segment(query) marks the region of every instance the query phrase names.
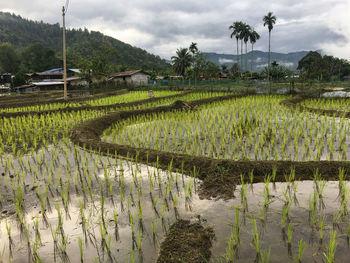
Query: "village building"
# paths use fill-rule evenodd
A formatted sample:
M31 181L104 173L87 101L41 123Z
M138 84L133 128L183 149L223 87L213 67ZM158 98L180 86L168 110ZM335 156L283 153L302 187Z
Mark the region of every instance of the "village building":
M18 86L13 89L18 93L29 92L36 91L38 90L38 86L37 88L34 84L26 84L24 85Z
M0 84L6 84L11 83L12 77L13 76L9 73L4 73L6 74L0 74Z
M32 73L26 74L28 80L30 78L31 85L35 86L37 90L59 90L64 88L63 72L64 72L62 68L57 68L42 72ZM67 82L68 88L73 87L77 88L78 87L89 87L89 82L80 78L77 74L81 71L77 69L67 69ZM28 91L32 91L33 88L25 85L16 90L19 92Z
M136 70L138 71L133 71L121 72L111 75L109 80L113 80L119 84L122 85L139 86L143 86L148 85L151 75L141 70Z

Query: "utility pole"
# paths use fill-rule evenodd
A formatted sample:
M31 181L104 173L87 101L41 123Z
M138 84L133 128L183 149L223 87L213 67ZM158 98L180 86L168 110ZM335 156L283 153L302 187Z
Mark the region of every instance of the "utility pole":
M64 6L62 7L63 25L63 63L64 71L63 75L64 83L64 100L67 100L67 77L66 60L66 44L65 27L65 14L66 10Z

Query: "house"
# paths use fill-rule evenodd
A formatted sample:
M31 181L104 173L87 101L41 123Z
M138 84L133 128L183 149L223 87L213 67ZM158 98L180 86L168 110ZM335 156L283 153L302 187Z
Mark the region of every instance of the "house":
M111 75L109 80L113 80L117 82L119 84L125 84L135 86L142 86L147 85L151 77L151 75L141 70L136 70L138 71L134 71L120 72L113 75Z
M215 79L220 80L226 80L228 78L228 74L224 73L221 73L221 72L217 74L217 78Z
M64 72L62 68L57 68L55 69L47 70L47 71L30 74L26 75L32 79L32 83L41 90L46 90L63 89L64 83L63 76ZM67 69L67 84L68 88L73 87L88 87L89 85L88 81L82 79L75 75L80 73L80 70L76 69Z
M77 75L81 72L80 71L79 69L69 69L71 68L67 69L67 78L69 78ZM43 72L41 73L62 73L63 76L64 70L63 68L53 68L55 69L51 69Z
M46 80L35 82L31 83L41 90L57 90L62 89L64 88L64 84L63 79L48 79L50 80ZM84 80L83 80L79 77L69 77L71 78L67 78L67 84L68 88L71 87L85 87L89 86L89 85L88 81Z
M0 74L0 84L6 84L11 83L12 77L10 73L6 73L4 74Z
M63 79L64 70L61 68L54 68L56 69L46 70L48 71L39 72L31 74L27 74L29 77L36 81L45 80L52 80ZM70 78L75 76L80 73L80 70L78 69L67 69L67 78Z
M53 80L58 80L58 79L62 80L63 78L63 73L61 72L40 72L36 73L33 73L31 76L31 78L35 81Z
M0 97L2 93L3 94L11 92L10 91L10 87L6 86L0 85Z
M35 85L31 84L28 84L20 86L14 88L14 90L18 93L29 92L36 91L38 89Z

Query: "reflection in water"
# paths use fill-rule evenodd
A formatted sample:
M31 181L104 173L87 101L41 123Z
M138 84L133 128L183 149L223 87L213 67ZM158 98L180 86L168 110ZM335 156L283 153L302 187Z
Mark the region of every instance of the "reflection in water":
M336 233L337 246L335 256L337 262L345 262L349 254L348 243L349 227L347 198L349 185L346 181L334 182L325 182L321 180L289 183L262 183L250 185L237 186L234 200L200 200L197 193L200 182L194 179L172 171L164 171L148 166L103 157L78 150L63 147L57 154L51 149L22 161L14 162L14 168L4 168L7 188L11 190L11 184L15 185L21 176L19 170L32 170L35 180L27 180L24 205L25 213L20 221L20 210L0 222L2 259L6 261L10 257L12 262L42 261L47 262L63 261L80 262L80 252L85 262L156 262L159 246L170 226L179 218L201 221L202 225L214 227L216 237L212 249L212 262L225 262L232 258L237 262L253 262L267 256L270 250L270 262L291 262L298 256L300 240L306 245L303 261L308 262L314 261L321 262L327 253L331 234ZM16 170L18 175L12 178L9 176ZM42 158L49 162L48 167L43 164ZM25 161L32 163L32 167L24 165ZM35 177L43 173L43 178Z

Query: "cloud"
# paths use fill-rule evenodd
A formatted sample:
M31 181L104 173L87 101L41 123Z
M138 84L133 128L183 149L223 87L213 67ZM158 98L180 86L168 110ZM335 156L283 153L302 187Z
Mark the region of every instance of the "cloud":
M278 62L279 65L282 66L289 68L292 68L296 65L292 62Z
M222 64L228 63L232 63L235 61L232 59L219 58L219 63Z
M256 65L256 68L261 69L263 69L269 65L267 63L265 64Z
M71 0L67 15L67 26L76 28L81 27L99 31L135 46L140 47L167 59L174 55L177 48L186 47L192 42L197 42L201 51L234 54L236 53L236 41L229 38L230 32L227 28L236 20L241 20L248 23L255 28L262 37L255 45L256 49L266 51L268 47L268 30L263 26L262 17L272 10L277 17L277 22L272 32L271 45L273 51L284 53L303 50L313 50L322 49L327 52L350 60L350 19L348 15L350 11L350 0L305 0L301 2L290 0L257 0L237 1L223 0L214 2L207 0L146 0L113 1L109 0ZM13 12L27 18L52 23L61 22L61 7L65 1L61 0L56 1L38 0L25 1L21 0L0 0L0 10Z

